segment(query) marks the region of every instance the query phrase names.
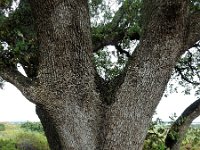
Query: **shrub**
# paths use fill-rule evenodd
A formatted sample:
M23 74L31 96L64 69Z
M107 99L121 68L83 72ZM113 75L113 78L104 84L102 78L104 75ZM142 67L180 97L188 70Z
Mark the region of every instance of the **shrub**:
M146 137L143 150L151 150L149 149L158 150L165 150L166 148L165 144L164 140L165 142L165 137L167 132L167 128L166 127L160 119L156 119L158 120L152 122L149 128L148 133Z
M9 140L4 139L0 139L0 150L19 150L15 147L16 145L15 141L9 139Z
M32 131L43 132L43 128L40 122L26 122L22 124L21 125L20 127L28 131Z
M46 139L43 135L39 133L27 132L21 132L23 133L19 133L16 137L16 147L21 150L49 150L48 144Z
M200 144L200 135L199 137L200 133L200 128L198 126L194 127L196 126L191 126L188 130L186 135L183 140L181 148L181 150L189 149L192 150L199 150Z
M5 125L1 123L0 124L0 131L5 131Z

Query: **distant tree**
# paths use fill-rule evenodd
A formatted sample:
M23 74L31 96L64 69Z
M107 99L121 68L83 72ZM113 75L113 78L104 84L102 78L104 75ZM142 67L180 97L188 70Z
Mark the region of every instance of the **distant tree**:
M4 131L5 129L5 125L1 123L0 124L0 131Z
M2 45L0 57L0 76L17 87L27 99L36 104L36 111L42 123L51 149L56 150L79 149L132 149L137 150L142 149L148 127L151 122L152 116L165 90L166 86L181 55L185 53L191 47L197 47L200 36L200 22L199 1L182 0L178 1L170 0L166 1L162 0L155 1L147 0L116 0L120 9L114 10L107 6L110 1L98 0L93 0L89 1L83 0L33 0L29 1L25 0L21 0L19 7L15 11L11 9L12 0L7 0L0 3L1 12L0 15L0 40L3 45L7 45L7 51ZM110 45L114 46L119 56L124 55L124 59L118 59L118 61L128 59L124 68L120 68L121 73L113 73L114 78L104 78L98 75L98 67L96 70L93 59L93 53L99 53L104 47ZM132 54L129 50L131 41L140 40L137 47ZM18 62L22 65L27 75L27 78L17 71L17 66ZM184 68L180 68L183 74ZM8 17L4 16L7 12Z
M40 122L27 122L23 123L19 126L22 128L28 131L34 131L39 132L43 132L43 128Z

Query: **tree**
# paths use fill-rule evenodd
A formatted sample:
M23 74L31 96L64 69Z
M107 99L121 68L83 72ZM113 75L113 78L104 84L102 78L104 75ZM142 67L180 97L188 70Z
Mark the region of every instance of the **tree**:
M1 30L0 37L2 44L9 44L8 50L1 51L0 68L0 76L17 87L27 99L36 104L36 110L44 128L50 146L52 150L69 149L133 149L137 150L142 149L144 140L154 111L160 100L163 94L174 67L182 54L196 43L200 39L199 26L200 18L199 11L196 7L190 10L190 7L196 5L196 1L181 0L179 1L169 0L167 1L161 0L154 2L149 0L137 1L126 0L122 1L117 1L122 5L111 19L101 24L93 25L91 30L90 22L88 1L84 0L32 0L28 2L26 0L22 0L18 9L7 17L2 15L6 8L9 9L11 0L0 2L1 12ZM121 73L111 80L105 80L98 75L94 66L93 59L93 52L99 51L105 46L110 45L114 45L119 52L129 55L123 48L123 43L129 42L134 39L136 40L140 39L140 43L131 55L125 67ZM105 1L99 0L93 0L89 2L92 9L99 13L99 7ZM27 77L25 77L18 72L16 66L17 62L21 64L27 73ZM140 12L140 5L142 8Z

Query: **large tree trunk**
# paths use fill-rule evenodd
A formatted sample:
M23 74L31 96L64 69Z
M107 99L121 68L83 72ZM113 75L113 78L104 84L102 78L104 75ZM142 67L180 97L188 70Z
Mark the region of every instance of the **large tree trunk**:
M90 34L90 26L87 0L30 0L31 5L35 19L36 26L38 34L39 50L40 55L38 73L37 79L39 80L31 97L32 101L37 104L37 113L42 123L50 145L52 150L86 150L103 149L138 150L142 149L148 127L155 109L161 98L171 74L174 65L181 54L186 47L187 37L186 33L188 9L187 3L183 0L179 2L172 0L167 1L161 0L157 3L150 1L144 1L144 21L145 19L143 34L141 38L140 45L134 53L122 75L118 78L108 83L96 81L96 75L92 60L92 46Z
M88 12L87 0L70 0L66 1L62 0L58 1L54 0L44 0L46 1L31 0L31 2L36 19L39 42L40 42L39 53L40 53L38 75L39 83L37 97L40 101L38 107L42 107L42 111L38 113L47 135L48 140L52 149L64 149L62 150L73 149L77 150L79 149L86 150L95 149L98 145L98 127L100 119L99 111L101 108L99 97L95 90L96 86L94 80L94 74L95 74L92 62L92 54L90 32L90 26ZM56 136L51 138L59 139L58 147L54 147L54 140L48 138L52 136ZM54 128L53 134L48 135L52 128ZM51 125L47 125L47 119ZM46 114L48 115L40 115L40 113Z

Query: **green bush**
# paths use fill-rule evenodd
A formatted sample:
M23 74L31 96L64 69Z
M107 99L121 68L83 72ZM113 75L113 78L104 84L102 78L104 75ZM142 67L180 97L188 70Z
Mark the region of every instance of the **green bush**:
M182 143L181 150L189 149L192 150L199 150L200 144L200 135L199 137L200 133L200 127L198 126L194 127L196 126L191 126L188 130L185 137L184 138Z
M0 124L0 131L5 131L5 125L1 123Z
M46 139L45 136L39 133L31 132L23 132L16 135L16 147L21 150L49 150L48 144Z
M167 131L166 125L165 127L163 123L160 119L156 119L158 120L152 122L149 128L145 141L144 145L143 150L166 150L165 141L164 143L166 135Z
M144 145L143 150L166 150L165 141L166 136L168 131L170 127L171 126L167 125L159 119L156 119L158 120L152 122L149 128L145 141ZM188 130L182 142L182 144L180 150L200 150L199 148L200 146L200 129L199 125L191 125L191 126ZM175 139L177 135L177 133L172 133L172 137L173 135ZM174 120L173 118L172 120Z
M12 140L0 139L0 150L19 150L15 147L16 145L16 143Z
M28 131L32 131L43 132L43 128L40 122L26 122L22 124L21 125L20 127Z

